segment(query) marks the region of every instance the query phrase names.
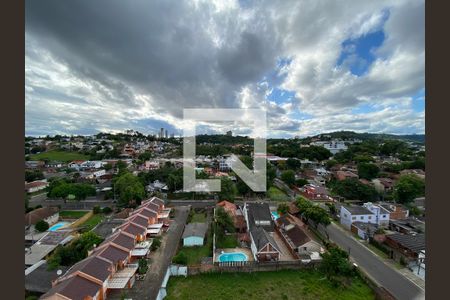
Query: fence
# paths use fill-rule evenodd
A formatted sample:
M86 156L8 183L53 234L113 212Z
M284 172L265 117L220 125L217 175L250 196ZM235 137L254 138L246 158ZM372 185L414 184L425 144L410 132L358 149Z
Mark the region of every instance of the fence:
M192 266L188 266L188 274L189 276L198 274L202 273L217 272L248 272L269 271L273 271L289 269L296 269L315 268L319 265L320 261L316 261L302 262L300 259L295 261L279 261L263 262L253 261L231 262L215 262L212 264L207 264Z
M167 269L165 276L161 285L160 289L156 298L156 300L161 300L165 298L167 294L166 287L170 276L187 276L188 272L188 268L186 266L174 265L170 265Z

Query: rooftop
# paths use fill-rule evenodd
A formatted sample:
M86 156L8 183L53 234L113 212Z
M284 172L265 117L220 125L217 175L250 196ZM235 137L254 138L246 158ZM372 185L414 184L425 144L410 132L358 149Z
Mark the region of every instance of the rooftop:
M414 252L418 253L426 248L425 243L425 234L406 234L394 233L396 234L387 235L386 237L391 239L402 245L404 247L409 249Z
M362 206L341 206L343 207L347 210L353 215L366 215L373 214L371 211L366 208Z
M205 223L190 223L188 224L187 224L184 230L182 237L183 239L188 237L195 236L200 237L204 237L206 233L207 229L207 224Z

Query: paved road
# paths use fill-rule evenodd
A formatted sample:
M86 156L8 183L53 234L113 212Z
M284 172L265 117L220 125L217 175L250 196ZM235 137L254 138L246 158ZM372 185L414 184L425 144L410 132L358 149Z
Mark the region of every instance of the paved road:
M344 250L350 250L350 257L371 276L375 280L399 300L425 299L425 293L424 291L401 274L387 265L378 257L361 244L354 240L337 225L333 223L327 227L327 231L331 240L340 246Z
M168 232L163 237L160 248L151 254L151 261L149 267L148 273L143 281L136 281L134 285L130 290L126 290L127 297L136 300L151 300L156 299L157 296L168 267L171 264L172 258L176 253L177 247L180 241L182 234L188 215L189 207L185 206L175 207L175 216L174 220L171 224ZM117 292L110 295L107 299L120 299L120 293Z

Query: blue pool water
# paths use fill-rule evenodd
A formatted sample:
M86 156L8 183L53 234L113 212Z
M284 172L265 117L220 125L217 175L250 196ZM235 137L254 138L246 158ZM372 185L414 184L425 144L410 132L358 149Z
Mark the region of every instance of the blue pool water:
M274 220L276 220L280 217L278 213L279 212L271 212L272 216L273 216Z
M220 263L221 262L231 262L242 261L246 261L248 260L247 255L241 252L235 252L231 253L224 253L220 255L218 259Z
M48 231L55 231L64 226L71 223L67 222L59 222L55 224L48 229Z

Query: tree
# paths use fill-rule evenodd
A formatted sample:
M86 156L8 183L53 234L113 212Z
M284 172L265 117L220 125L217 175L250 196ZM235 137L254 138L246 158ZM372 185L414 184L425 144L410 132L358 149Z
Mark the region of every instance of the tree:
M378 199L378 194L374 187L361 183L358 179L352 178L351 179L347 179L340 181L336 181L331 184L332 191L336 194L347 199L351 200L374 201Z
M112 169L112 164L108 163L104 165L105 172L106 171L108 171Z
M187 265L188 261L188 259L187 255L183 252L182 251L173 257L172 261L174 264Z
M235 232L235 229L233 221L230 215L225 211L223 207L216 208L215 224L217 225L217 229L216 234L223 234L225 231L231 233Z
M425 181L416 175L411 174L401 176L397 183L395 184L394 189L394 199L401 203L407 203L411 202L416 198L425 195Z
M222 177L221 180L221 190L218 194L220 200L226 200L232 202L234 202L234 200L237 194L237 188L233 181L227 177Z
M42 220L38 221L35 225L35 229L40 232L44 232L44 231L48 230L49 226L49 225L46 221Z
M320 224L327 226L331 223L331 221L328 214L326 210L318 206L312 204L307 200L301 197L299 197L296 202L297 207L298 207L300 212L305 219L307 220L311 220L315 223L316 227Z
M267 162L266 169L266 181L267 179L266 185L267 189L273 185L273 181L276 176L276 170L274 166L272 164L268 163Z
M309 183L308 182L306 179L301 178L299 180L298 178L295 182L295 184L297 187L301 187Z
M365 179L370 180L377 177L380 171L377 165L370 163L362 162L358 164L358 174L360 178L364 178Z
M131 201L134 200L139 204L145 197L145 191L144 187L139 178L127 172L120 176L115 183L115 190L119 197L119 204L123 206L128 206L132 204Z
M146 274L146 273L148 269L148 263L146 259L144 258L142 258L138 260L138 273L141 274Z
M281 174L281 178L287 185L291 186L295 184L295 172L292 170L286 170Z
M341 249L336 246L334 246L330 248L329 247L328 252L321 254L322 258L322 261L319 268L326 276L330 279L336 276L348 276L352 275L353 270L349 262L349 257L348 253Z
M286 162L286 164L288 168L293 170L297 170L301 168L301 164L300 160L291 158L288 158Z
M39 170L35 170L31 171L32 170L26 170L25 173L25 181L30 182L38 180L44 179L44 177L43 172Z
M277 208L277 212L281 214L282 215L286 214L288 211L288 205L285 203L280 203Z
M102 208L101 210L100 206L97 205L93 207L93 214L98 214L102 212Z
M327 169L330 169L339 163L336 160L332 159L330 160L328 160L325 164Z

